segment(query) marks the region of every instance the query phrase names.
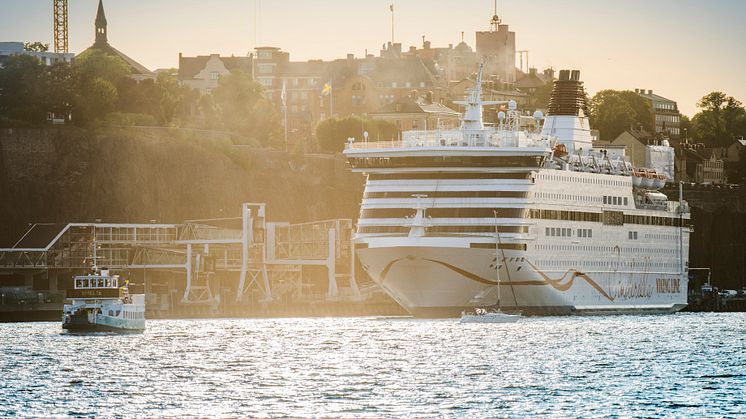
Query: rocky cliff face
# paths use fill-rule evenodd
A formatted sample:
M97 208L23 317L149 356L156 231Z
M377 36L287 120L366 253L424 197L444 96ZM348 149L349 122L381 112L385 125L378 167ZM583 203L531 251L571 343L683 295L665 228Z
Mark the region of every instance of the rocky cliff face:
M99 219L105 222L150 222L178 223L187 219L239 216L241 202L267 202L269 220L297 222L333 218L356 218L363 185L363 177L346 170L342 156L320 155L297 155L232 146L229 139L165 129L110 128L90 130L65 128L40 130L0 130L0 246L10 246L34 222L91 222Z

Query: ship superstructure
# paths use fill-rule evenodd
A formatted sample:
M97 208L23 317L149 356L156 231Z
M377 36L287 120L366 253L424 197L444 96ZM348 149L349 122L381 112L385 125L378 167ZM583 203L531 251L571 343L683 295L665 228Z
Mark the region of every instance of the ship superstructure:
M487 126L482 119L482 106L490 102L481 101L481 67L474 88L463 103L465 111L459 130L404 131L399 142L349 142L345 150L351 169L367 176L355 240L357 254L364 270L391 296L415 316L457 316L463 309L490 304L494 296L499 271L503 308L538 314L651 312L674 312L686 306L689 235L689 212L685 201L671 202L658 190L667 181L664 175L654 170L633 167L624 157L594 148L579 71L562 70L554 86L547 114L534 113L535 127L520 127L521 116L514 101L505 102L506 110L498 113L498 126Z

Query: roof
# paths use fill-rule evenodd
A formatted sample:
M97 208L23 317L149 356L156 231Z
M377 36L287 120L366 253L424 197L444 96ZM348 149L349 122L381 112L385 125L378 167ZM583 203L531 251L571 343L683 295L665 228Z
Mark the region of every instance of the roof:
M649 140L653 138L652 134L644 130L640 129L627 129L621 133L615 138L611 142L613 143L619 139L623 135L626 133L628 134L641 143L647 144Z
M83 54L90 50L98 50L103 52L109 55L117 56L123 60L129 67L131 74L152 75L153 73L145 67L128 56L115 48L108 44L103 45L94 45L85 50L78 55L78 57Z
M212 55L189 57L184 57L180 55L179 59L178 78L182 80L192 79L204 69L208 61L215 55L221 61L228 71L240 70L246 73L251 74L253 58L241 56L221 57L216 54Z
M402 58L378 58L375 64L375 68L370 75L374 81L386 83L395 82L412 82L418 84L423 81L428 85L434 84L434 77L419 57L404 57Z
M107 21L105 15L104 6L103 8L102 0L99 0L98 8L97 13L95 20L95 25L99 27L102 27L107 25Z
M657 102L667 102L676 103L676 101L672 100L656 94L654 93L645 93L645 91L639 91L638 94L643 97L650 100Z
M537 75L536 71L534 70L525 75L515 82L515 87L519 89L524 88L533 88L540 87L545 85L545 81Z
M406 97L396 102L390 103L380 108L373 113L379 114L400 113L430 113L451 114L457 117L461 115L459 112L448 107L438 102L429 102L423 98L412 99L411 97Z
M13 248L20 248L31 249L44 248L49 245L56 236L65 228L67 224L33 224L30 228L13 246Z

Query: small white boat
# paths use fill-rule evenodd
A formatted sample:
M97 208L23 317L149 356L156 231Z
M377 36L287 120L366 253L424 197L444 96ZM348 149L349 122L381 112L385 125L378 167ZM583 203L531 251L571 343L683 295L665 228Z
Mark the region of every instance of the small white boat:
M495 288L497 291L497 297L496 310L489 310L482 308L475 308L474 312L463 312L459 323L511 323L516 321L521 317L520 314L511 314L500 311L500 270L501 266L499 249L501 249L500 243L501 243L499 232L497 225L497 210L493 211L495 218L496 253L495 264L497 283ZM507 259L502 249L502 263L506 263L506 272L510 272L507 268Z
M145 307L144 294L130 295L127 282L121 284L119 275L110 276L109 271L105 269L99 270L95 268L91 274L74 277L74 289L68 291L68 303L64 305L63 321L62 328L69 331L90 332L103 331L126 332L142 332L145 328Z
M521 314L511 314L500 311L490 311L478 308L472 313L463 312L459 323L510 323L515 322L521 318Z

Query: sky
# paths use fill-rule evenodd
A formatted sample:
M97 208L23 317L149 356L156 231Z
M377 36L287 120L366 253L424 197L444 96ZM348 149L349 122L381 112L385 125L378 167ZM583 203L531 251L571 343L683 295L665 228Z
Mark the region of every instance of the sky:
M529 51L529 64L538 68L579 69L589 94L604 89L647 89L678 102L681 112L690 116L695 113L697 99L717 89L746 103L746 24L746 0L553 0L503 1L498 4L498 14L516 35L516 49ZM189 56L217 53L225 55L246 55L256 46L277 46L290 53L291 61L343 58L349 52L361 58L366 52L378 54L382 44L391 39L391 15L389 4L394 3L394 39L406 48L411 45L421 46L423 34L435 48L460 43L462 31L467 44L475 46L475 31L488 29L494 6L493 0L188 0L104 0L110 44L151 69L177 67L179 53ZM0 41L40 41L53 44L52 0L0 0ZM69 31L71 52L79 53L94 42L94 21L98 0L69 0Z

